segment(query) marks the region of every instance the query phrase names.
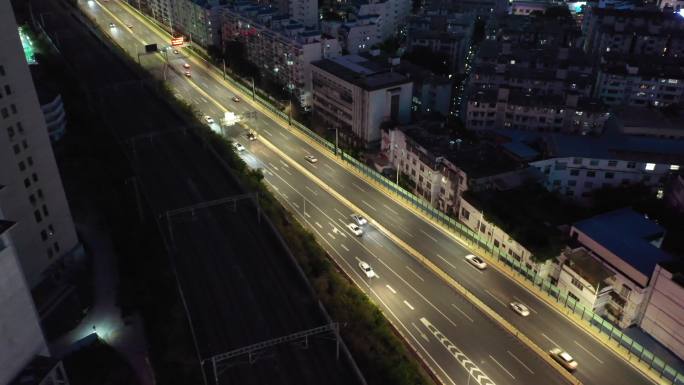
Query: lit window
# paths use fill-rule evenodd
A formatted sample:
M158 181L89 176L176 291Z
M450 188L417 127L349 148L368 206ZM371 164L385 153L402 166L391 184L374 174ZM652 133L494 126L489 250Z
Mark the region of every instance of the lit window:
M664 195L664 190L661 188L660 187L657 191L656 198L658 199L662 199Z
M646 163L645 168L646 171L653 171L655 168L656 164L654 163Z
M675 171L679 170L680 168L680 166L678 165L670 165L670 170Z

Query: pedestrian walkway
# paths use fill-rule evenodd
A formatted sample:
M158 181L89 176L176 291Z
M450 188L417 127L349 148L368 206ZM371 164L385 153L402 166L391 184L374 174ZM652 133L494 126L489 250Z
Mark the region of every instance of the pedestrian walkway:
M154 375L148 359L143 323L139 316L133 316L122 319L120 309L116 306L118 281L118 268L111 241L106 226L96 209L84 210L86 214L79 215L74 211L74 219L82 241L90 252L92 260L93 286L94 290L93 304L89 312L76 327L50 343L50 349L52 354L58 358L70 352L73 344L94 332L102 339L122 355L134 370L139 380L140 385L154 385Z

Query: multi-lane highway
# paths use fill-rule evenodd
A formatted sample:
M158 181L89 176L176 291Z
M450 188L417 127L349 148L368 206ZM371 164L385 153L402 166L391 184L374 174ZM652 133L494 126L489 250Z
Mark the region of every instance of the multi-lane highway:
M500 314L544 350L560 347L570 352L580 364L575 376L586 384L650 384L647 378L533 294L492 267L480 272L462 259L469 252L451 236L444 233L345 168L340 162L287 129L287 123L274 121L249 102L249 95L241 95L242 102L231 101L236 91L227 86L216 72L182 50L178 55L169 54L170 68L166 77L175 94L217 120L226 109L236 112L257 111L257 118L247 123L258 132L258 140L250 142L239 128L228 129L225 134L247 147L241 154L249 166L264 169L265 179L279 198L296 213L345 271L380 307L424 361L444 384L460 384L469 381L502 384L541 384L564 383L563 377L531 350L490 320L392 240L398 238L443 270L488 306ZM168 37L156 30L125 6L113 1L80 5L96 17L100 27L135 57L145 43L167 44ZM355 237L346 228L351 212L351 204L372 220L361 237ZM527 304L532 311L528 317L521 317L509 310L509 303L515 300ZM370 263L379 277L366 280L358 266L360 260ZM158 57L143 57L141 62L161 74L162 60ZM312 165L303 158L310 154L316 155L318 162ZM184 76L183 63L190 64L191 78Z

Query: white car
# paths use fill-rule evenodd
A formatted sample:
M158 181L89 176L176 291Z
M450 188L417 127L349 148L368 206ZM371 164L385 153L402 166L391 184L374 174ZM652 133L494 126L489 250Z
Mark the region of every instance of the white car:
M214 123L214 119L211 117L207 115L206 114L203 118L206 123L208 124L212 124Z
M559 348L555 348L551 350L550 349L549 353L555 360L569 371L573 371L577 369L578 364L570 354L563 350Z
M232 101L236 102L240 102L242 100L237 96L233 96L232 99Z
M173 54L179 54L179 51L176 49L174 49L173 52Z
M349 223L348 225L347 223L347 228L356 236L361 236L363 233L363 231L357 224L353 223Z
M360 226L366 225L368 222L364 217L358 214L353 214L350 216L355 223Z
M241 143L235 142L234 141L233 145L236 151L241 152L245 150L245 148Z
M524 317L525 317L529 316L530 312L528 307L523 304L519 302L511 302L510 305L511 309L515 312Z
M109 23L109 28L116 28L116 25L112 22L113 23Z
M487 264L480 258L474 255L470 254L469 254L465 256L466 260L478 269L483 270L487 267Z
M187 63L183 63L183 68L189 69L190 67L191 66Z
M315 156L311 155L306 155L305 158L308 162L313 163L317 163L318 160Z
M365 274L367 278L372 278L377 277L376 273L374 271L367 262L359 261L359 266L361 269Z
M185 70L184 75L189 78L191 77L191 75L190 71L186 71Z

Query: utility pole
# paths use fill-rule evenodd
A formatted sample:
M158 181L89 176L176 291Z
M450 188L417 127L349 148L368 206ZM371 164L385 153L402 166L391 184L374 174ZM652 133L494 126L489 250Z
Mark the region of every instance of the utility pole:
M226 75L226 69L225 58L222 59L223 69L223 78L225 81Z

